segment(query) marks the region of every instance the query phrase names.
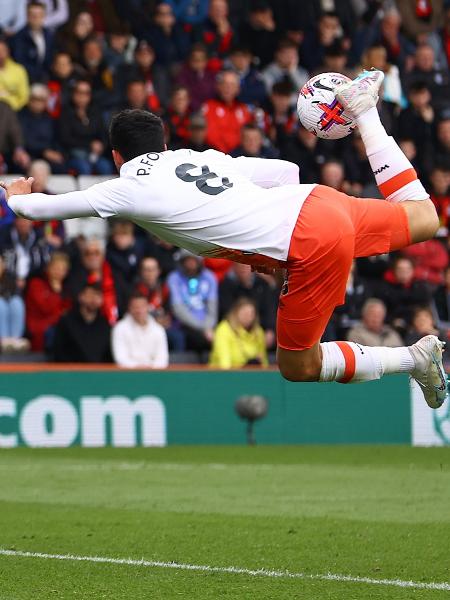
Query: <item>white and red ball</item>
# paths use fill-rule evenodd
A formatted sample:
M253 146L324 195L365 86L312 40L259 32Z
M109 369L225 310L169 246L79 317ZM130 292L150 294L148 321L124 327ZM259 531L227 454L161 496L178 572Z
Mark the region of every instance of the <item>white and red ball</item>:
M317 75L308 80L300 90L297 105L297 111L300 121L305 128L320 138L331 139L340 139L350 134L356 125L351 116L345 113L344 109L335 96L334 90L338 85L351 81L348 77L339 73L330 72Z

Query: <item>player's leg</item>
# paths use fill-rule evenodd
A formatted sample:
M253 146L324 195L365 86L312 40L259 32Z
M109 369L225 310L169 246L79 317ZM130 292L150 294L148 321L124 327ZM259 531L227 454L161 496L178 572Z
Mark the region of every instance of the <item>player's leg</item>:
M388 135L381 122L376 105L378 98L378 91L385 75L381 71L365 71L350 84L343 84L336 89L336 95L346 110L354 116L366 149L367 155L378 186L385 199L391 202L401 202L408 218L411 243L424 241L434 236L439 226L439 221L434 206L411 164L392 137Z
M402 206L376 200L351 198L326 186L316 186L304 204L293 233L289 255L288 281L280 297L277 328L278 338L277 360L282 376L291 381L337 381L343 383L371 381L391 373L408 373L421 384L427 403L434 408L440 406L446 398L446 381L442 363L442 343L434 336L427 336L413 346L400 348L366 347L349 342L319 342L335 307L343 302L348 274L354 256L381 253L406 245L409 241L408 220Z

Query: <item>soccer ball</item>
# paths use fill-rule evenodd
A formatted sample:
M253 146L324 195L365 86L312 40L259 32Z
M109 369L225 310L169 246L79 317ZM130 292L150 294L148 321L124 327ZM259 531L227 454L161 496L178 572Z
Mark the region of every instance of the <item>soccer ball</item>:
M330 72L317 75L310 79L300 90L297 105L297 112L301 123L306 129L321 138L330 139L340 139L350 134L356 125L352 117L345 113L344 109L336 98L334 90L338 85L351 81L347 76L337 73Z

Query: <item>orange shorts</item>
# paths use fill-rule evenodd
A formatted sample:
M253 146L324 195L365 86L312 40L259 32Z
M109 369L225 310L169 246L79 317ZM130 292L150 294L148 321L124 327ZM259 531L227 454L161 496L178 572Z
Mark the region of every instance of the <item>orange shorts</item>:
M319 341L336 306L344 303L348 275L354 258L385 253L405 247L411 243L407 215L401 204L391 203L383 200L354 198L326 186L318 185L305 200L292 235L287 264L287 280L281 293L277 321L278 346L290 350L303 350L311 347Z

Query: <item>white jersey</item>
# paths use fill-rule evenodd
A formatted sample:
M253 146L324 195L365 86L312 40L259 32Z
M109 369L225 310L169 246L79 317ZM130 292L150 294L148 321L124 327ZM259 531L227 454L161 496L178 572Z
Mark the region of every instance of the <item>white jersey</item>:
M125 163L120 170L120 177L95 185L84 191L46 197L42 194L11 197L9 204L16 213L34 219L75 217L90 214L106 217L120 216L131 220L161 239L203 256L228 258L252 264L263 264L286 261L293 230L303 203L315 185L299 185L298 166L286 161L232 157L213 150L198 152L184 149L143 155ZM83 208L78 207L78 202L83 202Z

